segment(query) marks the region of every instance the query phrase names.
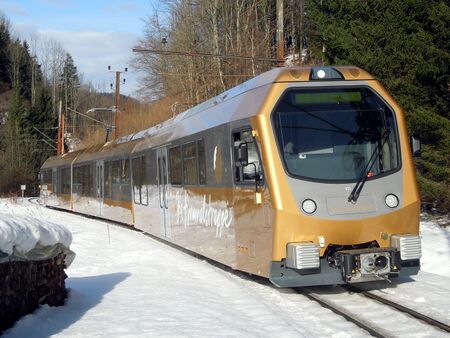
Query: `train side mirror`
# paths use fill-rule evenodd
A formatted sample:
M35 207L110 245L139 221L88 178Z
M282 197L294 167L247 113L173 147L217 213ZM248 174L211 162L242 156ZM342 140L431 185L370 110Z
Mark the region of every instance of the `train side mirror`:
M417 139L413 136L411 136L410 139L410 144L413 158L414 157L420 157L421 155L421 144L419 139Z
M235 163L236 167L244 167L248 165L248 147L247 142L242 142L237 145L236 144L234 148L235 156Z

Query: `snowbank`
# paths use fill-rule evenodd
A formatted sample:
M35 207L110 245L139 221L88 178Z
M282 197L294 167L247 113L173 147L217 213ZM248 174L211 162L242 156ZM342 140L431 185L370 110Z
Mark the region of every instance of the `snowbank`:
M69 254L70 252L69 248L72 242L72 233L62 225L53 223L39 216L39 213L33 211L34 206L28 206L25 208L19 205L14 205L6 200L0 202L0 261L19 259L44 259L51 258L62 252Z

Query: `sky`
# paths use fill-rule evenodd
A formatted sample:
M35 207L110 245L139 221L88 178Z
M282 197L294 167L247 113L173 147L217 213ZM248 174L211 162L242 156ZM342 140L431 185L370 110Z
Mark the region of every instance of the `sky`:
M123 75L127 83L120 88L124 95L133 95L138 87L138 73L130 67L130 60L133 56L132 48L137 45L139 38L143 36L144 24L144 19L153 13L154 9L161 5L155 0L0 0L0 11L4 13L11 23L14 31L22 39L27 39L31 36L48 37L59 41L64 49L71 54L79 71L83 74L85 79L92 82L95 86L106 91L114 80L114 74L108 71L108 65L115 71L122 71L128 66L128 73Z

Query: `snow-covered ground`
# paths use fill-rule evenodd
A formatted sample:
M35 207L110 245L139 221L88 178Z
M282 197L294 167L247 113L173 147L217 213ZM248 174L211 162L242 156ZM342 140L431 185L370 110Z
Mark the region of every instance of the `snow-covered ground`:
M286 289L278 289L266 283L230 273L155 240L141 233L108 224L104 222L28 204L11 206L3 200L0 204L0 213L13 210L15 215L26 215L64 225L72 231L73 239L71 248L78 255L68 270L67 286L71 290L65 306L56 308L43 306L34 313L23 318L11 329L5 333L5 337L46 337L50 336L73 337L196 337L240 336L251 337L356 337L367 336L366 332L302 295ZM440 229L434 222L425 222L420 225L423 242L423 270L435 273L421 272L414 283L405 283L381 291L393 296L398 296L407 302L416 302L422 308L441 315L445 319L450 316L450 232L446 229ZM409 331L413 337L416 333L412 327Z
M450 226L444 227L440 226L437 221L427 220L420 223L420 233L422 240L422 246L423 256L421 261L422 263L421 270L450 277Z

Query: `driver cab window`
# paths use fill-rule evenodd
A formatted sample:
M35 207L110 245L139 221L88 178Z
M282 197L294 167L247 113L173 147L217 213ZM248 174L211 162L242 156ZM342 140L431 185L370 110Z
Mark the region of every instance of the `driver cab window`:
M235 182L255 182L255 177L257 181L261 181L263 177L260 158L258 153L256 144L250 129L233 132L234 160L234 174Z

